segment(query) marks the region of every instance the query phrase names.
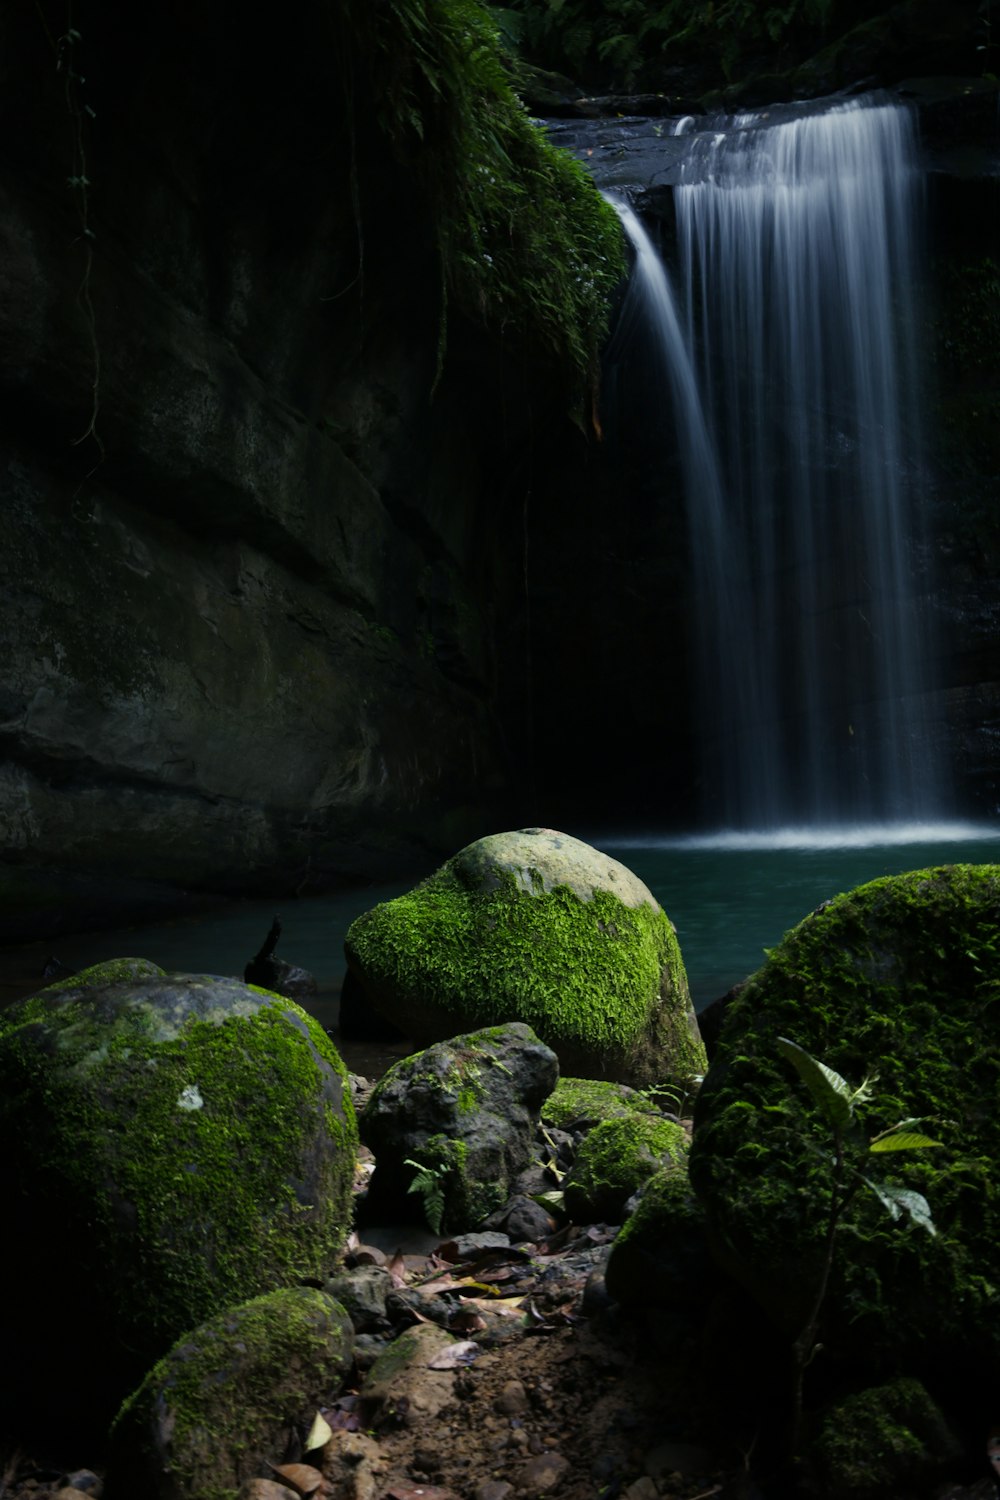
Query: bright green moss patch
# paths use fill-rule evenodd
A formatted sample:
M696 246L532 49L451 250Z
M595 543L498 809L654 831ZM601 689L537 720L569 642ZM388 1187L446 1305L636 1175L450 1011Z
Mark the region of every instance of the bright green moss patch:
M468 1028L521 1020L558 1052L563 1066L643 1083L704 1072L704 1052L690 1006L685 974L673 926L653 899L627 904L609 889L592 889L588 899L537 871L503 868L471 856L467 849L407 895L379 906L355 921L345 940L348 960L378 1008L420 1042ZM500 835L479 844L490 845L508 836Z
M1000 1378L1000 1201L995 1186L1000 1131L1000 866L953 866L880 879L827 903L786 936L728 1010L714 1062L699 1097L690 1165L691 1180L706 1209L718 1254L789 1334L796 1332L820 1267L830 1176L829 1132L775 1042L780 1035L791 1038L854 1084L877 1072L873 1103L863 1113L869 1136L904 1118L919 1117L946 1149L882 1156L875 1164L890 1181L925 1195L938 1231L936 1238L909 1223L896 1223L868 1190L854 1196L841 1229L820 1342L863 1359L868 1370L935 1367L956 1377L978 1363Z
M636 1114L630 1117L604 1120L590 1131L579 1148L572 1170L564 1185L567 1212L575 1219L593 1218L615 1223L621 1222L626 1201L656 1172L671 1163L678 1165L687 1154L687 1138L681 1126L662 1117Z
M576 1125L596 1124L602 1120L651 1113L651 1105L645 1095L624 1086L600 1080L561 1077L554 1090L542 1107L542 1121L563 1129Z
M104 961L86 968L64 979L50 985L41 993L48 994L89 986L93 987L109 984L164 976L166 971L150 961L142 958L119 958Z

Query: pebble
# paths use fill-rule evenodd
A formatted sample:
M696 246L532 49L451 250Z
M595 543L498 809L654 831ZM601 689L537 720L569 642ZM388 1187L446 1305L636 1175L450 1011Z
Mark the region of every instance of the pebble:
M474 1500L505 1500L513 1493L513 1486L506 1481L490 1479L482 1482L476 1487L474 1494Z
M518 1490L536 1493L544 1493L555 1488L570 1469L570 1463L564 1456L555 1452L548 1452L530 1459L525 1463L516 1477L515 1482Z
M643 1475L627 1487L623 1493L623 1500L658 1500L658 1489L653 1480L647 1475Z
M237 1500L290 1500L294 1492L284 1485L272 1480L261 1478L252 1478L245 1481L238 1492Z
M497 1411L507 1415L513 1416L527 1411L530 1403L524 1386L519 1380L512 1380L505 1383L500 1394L496 1399L494 1404Z

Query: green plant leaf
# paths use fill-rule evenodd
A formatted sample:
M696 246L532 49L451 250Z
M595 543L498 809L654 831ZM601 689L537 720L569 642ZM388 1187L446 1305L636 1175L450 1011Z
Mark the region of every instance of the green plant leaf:
M868 1147L869 1153L880 1153L916 1149L939 1148L944 1144L924 1134L905 1127L914 1122L903 1122L871 1140Z
M933 1236L936 1232L927 1200L919 1193L913 1190L875 1182L867 1178L863 1178L864 1182L891 1214L894 1220L898 1220L905 1210L913 1221Z
M841 1130L849 1124L852 1116L855 1099L860 1093L852 1088L840 1075L820 1062L798 1045L786 1038L778 1037L777 1042L778 1048L784 1057L793 1064L807 1086L818 1108L834 1129Z

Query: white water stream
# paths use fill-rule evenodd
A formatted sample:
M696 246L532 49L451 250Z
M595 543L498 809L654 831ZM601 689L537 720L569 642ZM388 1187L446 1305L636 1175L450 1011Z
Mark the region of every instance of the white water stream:
M710 825L752 829L918 819L941 814L941 792L924 716L926 633L913 580L921 539L921 482L913 307L920 184L911 116L898 105L854 102L778 124L750 114L694 135L677 188L678 298L648 237L628 205L616 204L636 250L636 279L656 331L677 428L687 500L698 708Z

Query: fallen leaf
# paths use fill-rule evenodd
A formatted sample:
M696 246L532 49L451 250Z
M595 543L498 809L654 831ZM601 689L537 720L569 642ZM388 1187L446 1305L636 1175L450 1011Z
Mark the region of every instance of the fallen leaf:
M332 1435L332 1430L329 1424L319 1411L317 1412L305 1440L304 1451L309 1452L323 1448Z
M463 1308L478 1308L498 1316L505 1317L519 1316L523 1313L524 1296L491 1299L483 1298L467 1298L463 1303Z
M325 1482L320 1471L309 1465L298 1463L291 1463L278 1466L269 1465L273 1473L278 1476L279 1480L303 1500L316 1495Z
M408 1284L406 1263L401 1251L397 1250L386 1266L394 1286L403 1287Z
M472 1341L465 1340L455 1342L438 1352L428 1363L427 1368L438 1370L451 1369L470 1364L481 1351L479 1345Z

